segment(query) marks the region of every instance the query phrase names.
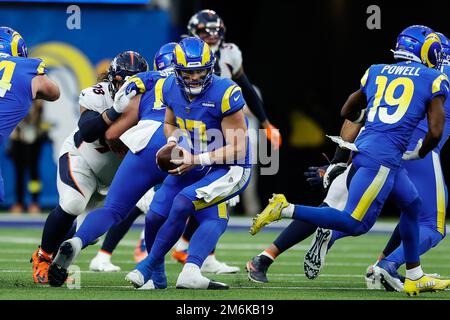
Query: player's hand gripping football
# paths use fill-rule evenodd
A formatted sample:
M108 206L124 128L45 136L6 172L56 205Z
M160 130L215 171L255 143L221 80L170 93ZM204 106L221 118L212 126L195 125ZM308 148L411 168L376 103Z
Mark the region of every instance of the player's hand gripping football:
M279 129L277 128L268 121L267 121L263 123L263 127L265 128L265 133L267 138L271 143L274 147L275 151L279 149L282 143L282 138Z
M175 151L183 153L182 154L182 159L171 159L170 162L176 165L180 165L178 167L172 170L169 170L168 173L174 175L181 175L187 172L192 169L195 165L194 164L194 156L190 152L183 148L179 146L178 146L173 149L178 149Z

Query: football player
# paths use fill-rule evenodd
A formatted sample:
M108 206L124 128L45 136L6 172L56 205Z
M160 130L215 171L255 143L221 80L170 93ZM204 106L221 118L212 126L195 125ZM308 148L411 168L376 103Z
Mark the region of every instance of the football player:
M23 38L18 32L8 27L0 27L0 145L5 143L16 126L29 112L33 100L37 99L41 99L49 101L54 101L58 99L60 95L60 91L58 85L46 76L47 70L45 64L40 59L34 58L28 58L27 47ZM0 202L4 201L4 183L0 171Z
M424 275L420 265L419 250L419 230L418 217L422 204L418 193L401 164L401 160L413 160L423 158L439 144L445 121L444 102L448 94L449 79L437 70L441 62L441 43L439 37L431 29L424 26L413 26L404 30L398 37L394 58L405 60L391 65L386 64L374 65L369 68L361 80L361 87L348 98L341 111L342 116L355 123L365 122L365 127L355 141L356 151L352 153L352 169L354 173L350 183L347 203L343 211L325 207L317 208L289 204L282 194L274 195L266 209L254 221L249 233L256 234L264 226L283 217L301 220L328 229L326 234L321 235L317 246L325 252L329 242L350 235L355 236L366 233L373 225L387 197L390 196L401 210L400 225L399 229L403 243L406 266L406 278L403 290L409 295L417 294L421 292L443 290L450 285L450 280L440 280ZM423 140L419 140L413 151L406 151L408 143L415 128L427 114L428 130ZM395 98L394 92L397 87L402 87L402 94ZM387 108L397 107L394 112L387 113ZM367 103L367 109L360 108ZM327 238L332 234L332 239Z
M97 209L88 214L82 225L72 237L61 244L55 257L48 270L48 278L50 286L61 286L67 278L68 274L67 269L84 248L115 225L122 221L140 198L151 188L163 182L168 173L160 170L154 160L157 152L166 142L163 125L166 105L162 103L162 87L168 75L165 71L141 72L139 76L131 77L116 94L113 105L117 113L137 113L139 120L138 124L119 137L129 149L125 156L116 173L107 194L103 207ZM166 219L162 214L146 214L145 242L148 250L151 248L157 231ZM222 205L203 209L206 215L226 214L226 206ZM105 132L106 139L110 140L116 133ZM132 121L133 117L128 117L124 116L123 122Z
M184 154L181 160L172 159L171 162L179 165L176 169L170 170L170 174L156 192L148 215L168 218L160 227L148 256L137 265L135 269L127 275L126 279L138 288L146 285L148 289L160 289L168 287L164 264L164 257L180 237L184 229L187 218L193 215L200 224L190 242L189 255L177 280L176 288L207 289L227 289L228 285L210 280L202 275L200 268L226 228L228 220L224 202L236 196L244 190L250 178L251 166L249 159L246 121L242 109L245 105L241 90L233 81L213 75L215 58L208 45L200 39L193 37L183 38L175 48L174 75L167 78L162 85L160 93L166 108L164 131L168 139L167 146L175 146ZM201 212L216 205L220 208L218 212Z
M79 98L80 110L80 116L77 127L71 135L67 137L61 149L58 165L57 185L59 196L59 205L50 212L45 223L40 246L32 255L33 271L33 278L35 283L44 284L48 282L48 268L52 261L53 254L64 239L68 234L76 218L82 214L100 204L106 194L121 160L117 154L111 151L104 138L108 126L120 117L121 113L114 109L113 103L115 94L127 77L148 69L148 65L146 61L139 53L131 51L125 51L116 56L112 61L108 73L108 79L81 91ZM138 209L133 209L140 213Z
M225 38L226 28L222 19L215 11L206 9L194 14L190 19L187 26L188 35L200 38L209 45L215 56L216 60L214 68L214 73L219 76L231 79L237 83L241 88L249 109L254 114L265 130L266 135L273 145L276 150L281 146L281 136L279 130L271 124L264 110L264 105L259 95L249 80L244 71L242 54L237 44L225 42ZM172 253L173 258L182 263L186 261L189 242L192 235L198 226L198 222L194 219L190 219L182 236L176 245ZM229 266L216 260L213 252L208 257L203 265L202 270L206 272L219 273L234 273L239 271L239 268L235 266ZM255 178L250 181L250 184L256 184ZM255 189L249 187L246 193ZM249 121L249 125L252 126L253 121Z

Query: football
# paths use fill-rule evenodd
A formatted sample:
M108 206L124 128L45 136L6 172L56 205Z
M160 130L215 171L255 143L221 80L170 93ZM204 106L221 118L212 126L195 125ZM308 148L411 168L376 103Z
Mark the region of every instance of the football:
M166 145L159 151L156 157L157 164L159 168L163 171L167 171L175 169L175 168L179 166L173 163L169 161L172 159L182 159L182 153L179 149L175 150L173 150L176 145Z

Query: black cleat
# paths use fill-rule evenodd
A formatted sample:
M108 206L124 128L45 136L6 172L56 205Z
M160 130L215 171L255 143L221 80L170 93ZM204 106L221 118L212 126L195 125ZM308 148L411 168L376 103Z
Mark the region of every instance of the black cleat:
M246 269L248 273L248 279L254 282L261 283L265 283L269 282L267 276L267 272L270 265L273 261L269 258L265 256L261 255L252 258L246 265Z
M227 284L219 282L212 280L211 280L208 285L207 290L228 290L229 288L229 286Z
M71 242L64 242L60 247L57 255L52 263L49 268L48 273L49 285L53 287L61 287L66 280L68 276L68 272L65 266L64 262L73 256L74 252Z

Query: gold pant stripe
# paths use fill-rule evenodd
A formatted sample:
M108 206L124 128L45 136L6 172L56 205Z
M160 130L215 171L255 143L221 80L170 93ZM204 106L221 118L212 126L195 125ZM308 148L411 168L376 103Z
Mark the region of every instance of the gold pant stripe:
M361 221L374 200L377 196L382 188L389 174L390 170L388 167L381 166L377 174L369 186L364 193L355 209L352 214L352 217L359 221Z

